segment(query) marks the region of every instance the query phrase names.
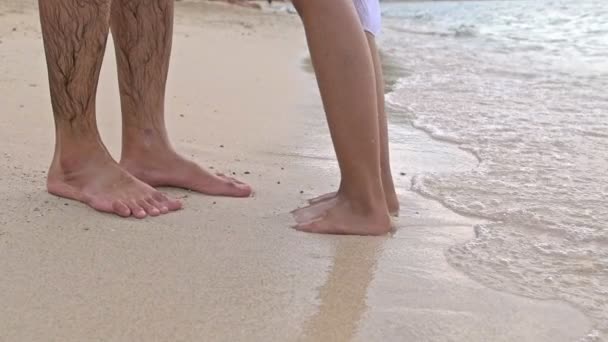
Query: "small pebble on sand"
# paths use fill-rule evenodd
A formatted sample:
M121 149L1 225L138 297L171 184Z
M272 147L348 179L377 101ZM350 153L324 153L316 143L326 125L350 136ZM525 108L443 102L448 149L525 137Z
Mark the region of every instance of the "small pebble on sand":
M245 171L244 173L245 175L249 175L251 173L249 171Z
M401 172L400 175L402 176L406 176L406 173L405 172Z

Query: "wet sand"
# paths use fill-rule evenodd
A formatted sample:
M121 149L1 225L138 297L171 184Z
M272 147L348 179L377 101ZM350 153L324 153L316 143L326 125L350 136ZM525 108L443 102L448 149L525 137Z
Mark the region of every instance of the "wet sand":
M223 6L179 2L167 107L169 126L176 148L201 163L238 176L256 187L256 198L240 200L212 198L169 188L167 193L184 199L185 209L177 214L141 221L97 214L80 204L52 197L44 191L46 170L52 153L53 131L43 53L34 1L0 1L0 92L3 106L0 121L0 262L0 341L349 341L573 341L591 329L588 320L575 309L561 302L533 300L495 291L474 282L448 265L443 254L448 247L472 239L475 221L457 215L409 190L412 175L423 172L451 172L473 167L477 160L455 147L434 141L416 130L400 130L393 145L397 182L404 209L394 235L381 238L335 237L302 234L292 230L289 212L310 197L336 189L338 174L313 77L301 68L306 45L298 19ZM120 120L115 66L111 47L103 69L98 100L99 125L110 150L118 157L120 141Z

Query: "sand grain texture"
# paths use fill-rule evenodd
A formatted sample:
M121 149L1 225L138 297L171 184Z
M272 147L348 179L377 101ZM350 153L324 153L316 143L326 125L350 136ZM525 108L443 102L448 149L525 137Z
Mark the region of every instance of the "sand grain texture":
M338 175L313 77L301 69L306 43L296 17L270 15L218 5L178 2L176 34L167 105L171 134L178 149L203 164L234 173L256 186L256 198L241 200L211 198L177 190L168 190L173 196L184 197L185 209L179 213L142 221L121 219L92 212L83 205L52 197L45 192L45 175L52 152L53 130L43 54L35 1L0 1L0 92L3 101L0 117L0 275L0 341L348 341L572 341L589 331L588 319L564 303L531 300L487 289L454 270L445 262L444 249L473 237L472 223L409 191L410 175L430 171L446 172L475 166L475 159L454 147L435 142L414 130L395 149L396 168L409 176L397 176L404 209L394 236L383 238L330 237L301 234L289 228L292 223L289 212L310 197L335 189ZM105 140L116 157L120 143L120 118L112 48L108 50L98 98L99 123Z

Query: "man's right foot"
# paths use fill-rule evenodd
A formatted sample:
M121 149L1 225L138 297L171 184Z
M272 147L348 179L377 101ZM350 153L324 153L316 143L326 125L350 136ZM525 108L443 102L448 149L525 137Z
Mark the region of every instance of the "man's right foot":
M124 217L144 218L148 216L157 216L181 209L182 205L179 201L168 198L163 194L150 186L140 181L121 168L105 151L96 151L92 153L85 151L86 153L77 153L66 159L55 158L49 172L47 186L49 193L62 197L79 201L86 204L94 209L102 212L115 214Z

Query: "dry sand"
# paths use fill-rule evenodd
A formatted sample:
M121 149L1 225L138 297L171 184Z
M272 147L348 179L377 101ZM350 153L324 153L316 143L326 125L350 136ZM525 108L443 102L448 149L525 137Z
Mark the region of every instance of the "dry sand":
M1 97L0 136L0 342L8 341L537 341L572 341L585 334L591 325L581 313L561 302L532 300L487 289L448 266L443 254L444 249L472 238L474 221L461 217L409 191L410 175L421 172L449 172L475 166L475 159L454 147L433 141L415 130L399 137L394 153L397 168L397 180L404 209L394 236L379 238L337 237L307 235L291 230L290 210L304 203L306 198L335 189L338 177L313 77L300 68L306 48L298 18L263 14L217 5L179 2L168 106L170 131L178 149L204 164L236 174L253 184L258 192L252 200L215 199L179 190L167 190L170 194L184 198L186 209L176 214L140 221L98 214L79 204L53 197L45 192L45 175L52 152L53 129L37 13L33 0L0 1L0 91ZM113 51L109 49L103 71L98 102L100 127L111 150L117 155L120 138L120 121Z

